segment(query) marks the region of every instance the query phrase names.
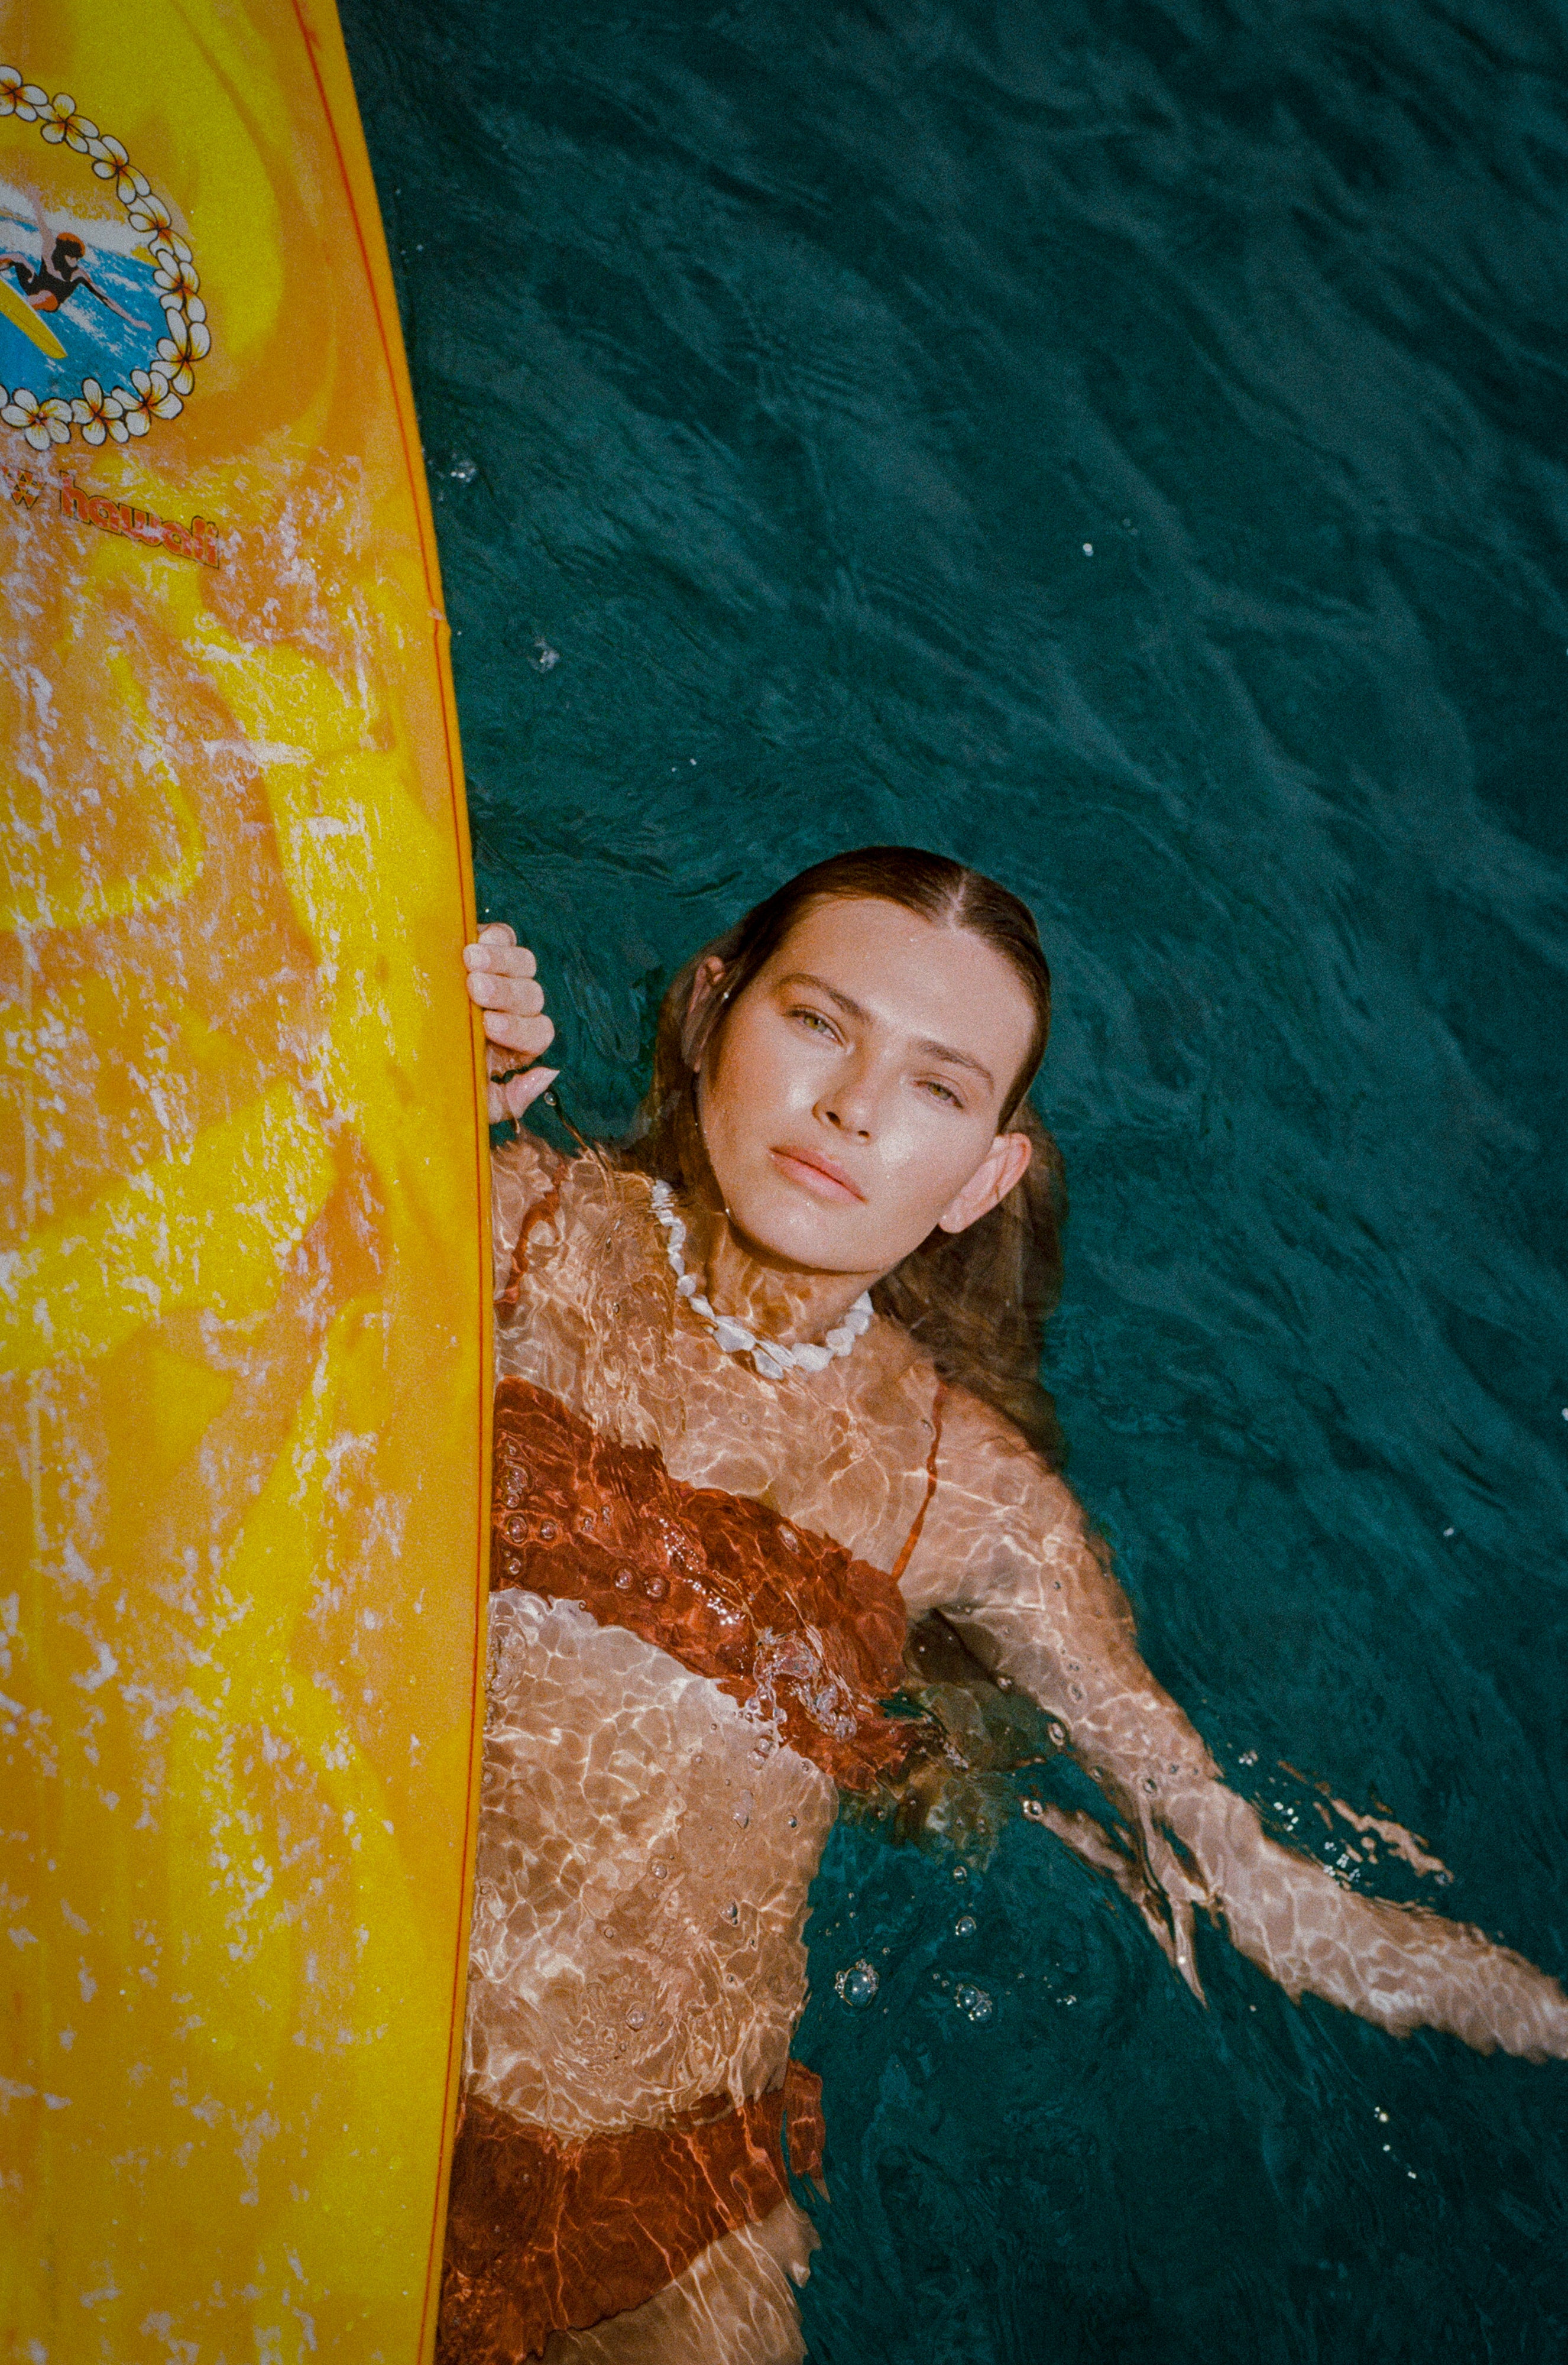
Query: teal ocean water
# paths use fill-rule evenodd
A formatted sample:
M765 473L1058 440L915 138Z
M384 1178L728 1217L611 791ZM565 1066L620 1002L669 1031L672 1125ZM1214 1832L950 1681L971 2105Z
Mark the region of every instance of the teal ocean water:
M446 573L482 901L536 945L562 1020L563 1091L579 1124L618 1126L633 1106L660 983L685 954L779 879L832 848L885 838L932 844L1001 875L1037 911L1060 995L1039 1102L1062 1139L1072 1197L1066 1294L1048 1350L1075 1484L1114 1541L1149 1660L1271 1824L1363 1885L1432 1901L1568 1968L1564 1622L1568 871L1568 28L1532 0L1278 6L1204 1L578 6L349 0L344 17L397 267ZM1121 1906L1043 1832L1014 1819L985 1870L841 1828L818 1881L802 2056L825 2076L832 2191L804 2315L815 2365L1418 2365L1568 2357L1568 2073L1383 2035L1311 2001L1299 2010L1205 1932L1202 2010ZM1361 1814L1386 1806L1453 1868L1447 1889L1350 1857L1316 1781ZM861 1957L879 1971L874 2002L852 2011L834 1981Z

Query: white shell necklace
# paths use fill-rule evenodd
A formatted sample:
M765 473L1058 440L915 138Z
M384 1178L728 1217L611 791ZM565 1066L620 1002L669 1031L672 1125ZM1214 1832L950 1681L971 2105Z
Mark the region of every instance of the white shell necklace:
M834 1358L847 1356L870 1322L873 1311L868 1293L863 1293L845 1314L840 1324L826 1332L821 1345L806 1343L790 1346L761 1339L739 1319L718 1314L700 1290L697 1276L687 1272L682 1253L688 1228L677 1211L671 1184L659 1179L652 1186L652 1205L655 1217L666 1235L666 1255L676 1276L676 1291L713 1334L717 1345L726 1352L750 1356L756 1371L767 1380L779 1380L791 1369L813 1373L824 1369Z

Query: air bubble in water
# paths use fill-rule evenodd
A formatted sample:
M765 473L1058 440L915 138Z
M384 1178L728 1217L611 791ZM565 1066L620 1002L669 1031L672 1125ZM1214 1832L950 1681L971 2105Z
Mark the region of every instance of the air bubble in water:
M460 456L455 459L450 470L451 478L464 484L471 483L477 474L476 464L471 457Z
M966 1984L958 1987L955 1993L955 2001L958 2009L973 2023L981 2023L991 2018L993 2009L993 2000L987 1991L976 1986Z
M879 1992L879 1981L878 1972L870 1963L862 1958L844 1968L836 1976L834 1983L837 1995L850 2009L862 2010L873 2001Z
M966 1913L959 1916L954 1926L954 1934L961 1939L974 1935L978 1924L973 1915Z

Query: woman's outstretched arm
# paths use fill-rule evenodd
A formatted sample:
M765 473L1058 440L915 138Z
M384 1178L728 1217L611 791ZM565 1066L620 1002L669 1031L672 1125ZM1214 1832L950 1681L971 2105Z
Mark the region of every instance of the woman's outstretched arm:
M1269 1839L1254 1809L1228 1789L1191 1722L1140 1661L1129 1608L1070 1493L972 1399L958 1398L943 1440L943 1482L904 1589L919 1609L941 1608L984 1663L1025 1687L1064 1729L1070 1748L1117 1808L1127 1833L1121 1851L1092 1820L1045 1808L1038 1818L1121 1881L1190 1985L1200 1993L1191 1941L1194 1906L1222 1922L1236 1945L1294 1997L1311 1991L1402 2035L1420 2024L1448 2031L1484 2052L1497 2046L1529 2058L1568 2058L1568 1999L1557 1981L1473 1927L1348 1889L1327 1869Z
M125 308L110 296L84 270L77 273L75 284L83 287L105 307L129 324L145 330L149 324Z

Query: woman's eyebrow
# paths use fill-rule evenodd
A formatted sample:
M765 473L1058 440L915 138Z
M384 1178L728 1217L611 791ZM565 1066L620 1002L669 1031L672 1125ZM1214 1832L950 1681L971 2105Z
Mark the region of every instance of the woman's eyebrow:
M954 1048L924 1037L911 1046L914 1051L938 1063L955 1066L973 1072L983 1079L988 1087L994 1089L994 1079L988 1068L974 1056Z
M974 1072L994 1091L994 1079L989 1069L972 1055L929 1038L921 1038L910 1046L918 1054L937 1062L950 1065ZM863 1022L868 1017L864 1008L820 976L808 972L794 972L779 981L780 990L792 985L808 985L819 991L851 1019Z
M803 984L815 988L852 1019L864 1022L868 1014L861 1005L821 977L810 972L793 972L779 981L779 991L791 986Z

